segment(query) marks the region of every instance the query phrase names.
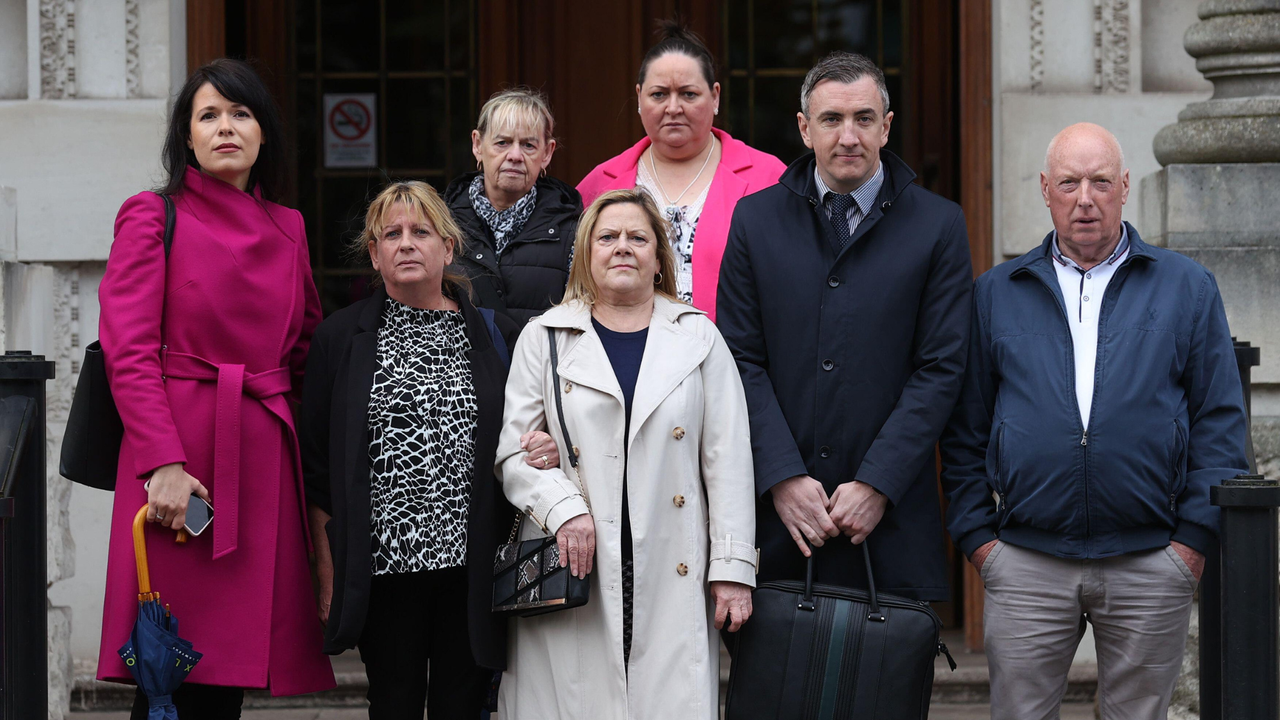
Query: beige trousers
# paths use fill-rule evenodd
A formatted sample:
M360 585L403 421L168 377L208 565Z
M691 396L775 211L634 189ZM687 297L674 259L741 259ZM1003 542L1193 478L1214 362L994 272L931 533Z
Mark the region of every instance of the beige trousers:
M1052 720L1058 718L1069 670L1087 621L1093 625L1097 651L1099 704L1102 720L1164 720L1181 666L1196 580L1182 559L1170 547L1097 560L1067 560L999 541L986 558L981 573L985 586L985 648L989 662L992 720Z

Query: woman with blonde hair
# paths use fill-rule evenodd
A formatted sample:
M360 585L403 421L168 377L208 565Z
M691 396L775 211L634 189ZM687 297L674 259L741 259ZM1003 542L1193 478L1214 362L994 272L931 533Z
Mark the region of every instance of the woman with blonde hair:
M461 231L435 190L420 181L389 184L370 204L357 248L368 257L380 280L373 295L333 314L317 327L307 365L300 424L304 476L316 550L321 620L326 623L324 651L333 654L358 646L369 678L370 718L421 718L425 700L433 720L478 717L492 671L505 665L505 625L490 614L493 556L514 513L503 498L493 472L494 453L502 416L509 347L519 329L506 317L471 306L466 277L451 264L464 249ZM549 468L559 463L554 444L544 433L522 437L530 461Z
M580 220L565 301L531 322L515 348L506 395L506 412L496 460L506 498L533 520L523 524L522 539L554 535L562 563L578 578L590 577L590 601L582 607L513 621L515 636L499 699L500 717L608 720L718 717L718 628L735 631L749 618L756 566L753 473L746 403L736 365L714 324L699 310L678 300L668 226L650 196L642 190L617 190L600 195ZM522 461L522 434L548 428L563 453L576 446L577 468L539 468ZM557 394L569 436L557 420Z
M577 223L583 207L578 190L545 173L557 146L554 118L545 95L528 88L515 88L495 93L483 106L470 139L478 170L455 179L444 192L446 201L471 243L468 253L459 256L458 265L471 278L474 299L479 306L498 310L521 324L560 301L566 282Z

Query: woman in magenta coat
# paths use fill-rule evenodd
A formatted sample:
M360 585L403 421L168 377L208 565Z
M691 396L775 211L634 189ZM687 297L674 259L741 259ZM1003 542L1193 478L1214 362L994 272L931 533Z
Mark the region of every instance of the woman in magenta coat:
M628 150L596 167L576 186L586 207L600 195L611 190L641 187L650 192L672 226L671 238L677 261L677 288L681 299L702 310L714 321L719 270L734 207L741 197L775 184L787 166L774 156L752 148L711 125L719 110L720 86L714 76L714 60L698 36L675 23L664 25L664 37L645 54L635 90L646 136Z
M181 633L204 656L173 699L183 720L239 717L244 688L269 688L273 696L309 693L335 686L329 659L321 652L322 633L312 594L298 450L289 399L297 397L310 338L321 316L301 214L276 204L284 171L284 139L279 114L265 86L248 65L220 59L194 72L174 103L163 159L170 178L164 190L177 204L176 230L167 262L162 245L166 214L160 196L146 191L125 201L116 220L114 241L100 290L100 336L112 391L124 425L112 525L98 678L132 683L132 677L116 651L126 642L139 608L131 523L140 506L149 505L146 534L152 586L181 621ZM193 493L207 499L216 511L209 529L184 544L175 544L175 531L183 526L188 498ZM146 718L146 700L139 694L132 717Z

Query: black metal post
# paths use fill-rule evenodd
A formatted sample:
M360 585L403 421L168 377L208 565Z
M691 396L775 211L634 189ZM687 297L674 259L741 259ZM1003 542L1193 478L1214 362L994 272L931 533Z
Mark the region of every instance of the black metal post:
M1199 588L1199 636L1200 676L1199 680L1201 720L1222 720L1223 687L1222 682L1222 621L1221 544L1215 541L1206 555L1206 561ZM1237 366L1242 385L1243 399L1246 412L1246 455L1251 473L1256 471L1256 462L1251 433L1251 368L1260 365L1260 348L1233 338Z
M1221 508L1219 537L1222 550L1221 635L1221 718L1225 720L1250 720L1277 717L1280 712L1280 586L1280 509L1280 481L1266 479L1258 475L1243 475L1211 488L1210 502Z
M3 645L0 696L0 716L5 720L48 717L46 527L46 406L45 383L54 377L54 363L29 352L9 352L0 357L0 401L17 397L30 398L34 405L21 446L13 448L15 462L8 478L0 478L0 484L11 490L0 500L0 569Z
M1254 347L1248 342L1240 341L1233 339L1238 370L1242 384L1243 397L1246 414L1246 453L1249 471L1253 474L1257 472L1255 451L1252 440L1251 429L1251 368L1259 366L1261 361L1260 348Z

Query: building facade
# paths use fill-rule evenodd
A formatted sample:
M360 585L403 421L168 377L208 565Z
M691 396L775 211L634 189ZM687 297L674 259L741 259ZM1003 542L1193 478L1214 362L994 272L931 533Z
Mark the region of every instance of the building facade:
M561 144L549 172L575 183L595 165L630 146L644 133L634 109L634 80L656 19L679 14L705 37L719 61L723 94L720 124L730 133L789 162L802 152L794 119L802 76L815 59L836 48L863 52L885 67L896 115L890 147L915 168L923 185L963 204L968 221L973 261L978 271L1029 250L1051 227L1037 184L1048 139L1068 124L1089 119L1114 130L1124 147L1134 186L1125 216L1147 235L1140 179L1158 170L1152 139L1189 104L1208 98L1212 89L1183 47L1183 35L1198 20L1194 0L624 0L608 3L502 0L0 0L0 283L0 350L29 349L56 360L58 378L49 385L49 588L51 716L63 717L74 681L91 679L96 665L111 497L56 477L57 454L83 347L97 338L97 288L109 250L115 213L125 197L157 185L167 103L191 67L223 55L254 57L285 111L296 157L292 201L305 215L316 277L327 312L358 298L365 288L362 275L347 266L338 250L360 220L362 203L388 178L423 179L439 187L473 166L468 135L483 98L506 85L527 84L543 88L552 100ZM1234 331L1262 348L1263 366L1254 370L1253 407L1260 469L1275 477L1280 468L1280 309L1255 303L1256 287L1217 270ZM954 599L939 609L949 625L966 628L971 645L981 640L981 583L958 556L953 563ZM356 149L336 161L330 141Z

